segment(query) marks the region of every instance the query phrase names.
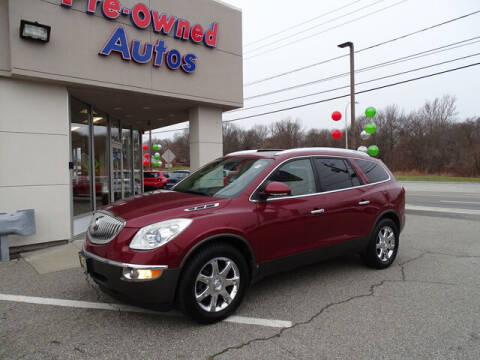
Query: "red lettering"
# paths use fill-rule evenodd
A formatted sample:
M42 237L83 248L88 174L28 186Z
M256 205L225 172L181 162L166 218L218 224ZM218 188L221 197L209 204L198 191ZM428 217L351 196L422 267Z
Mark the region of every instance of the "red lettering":
M102 12L105 17L111 20L117 19L120 15L121 6L119 1L117 0L104 0L102 6Z
M152 14L152 18L153 30L156 32L161 32L166 35L168 35L172 29L177 19L173 16L169 17L168 18L166 14L161 14L161 15L156 11L152 11L151 14Z
M210 47L216 47L217 41L218 29L218 25L217 23L213 23L211 27L206 33L204 39L205 45L209 46Z
M87 13L92 15L96 13L97 8L98 0L88 0L87 7Z
M202 41L204 33L202 26L197 24L198 25L194 25L191 30L191 37L192 41L196 43L200 43Z
M145 29L150 25L151 21L151 17L150 12L147 6L141 3L137 3L132 9L131 14L131 18L135 26L139 27L137 28Z
M190 24L187 20L179 19L178 19L176 23L176 27L175 36L176 38L180 38L186 40L188 40L190 31Z

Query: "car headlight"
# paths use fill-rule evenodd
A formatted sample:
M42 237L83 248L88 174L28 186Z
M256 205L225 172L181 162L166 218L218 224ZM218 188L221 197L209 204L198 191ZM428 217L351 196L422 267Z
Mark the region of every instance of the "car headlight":
M142 228L135 235L129 246L131 249L140 250L149 250L157 248L167 243L172 240L188 227L192 221L191 219L178 218L180 219L173 219L149 225Z

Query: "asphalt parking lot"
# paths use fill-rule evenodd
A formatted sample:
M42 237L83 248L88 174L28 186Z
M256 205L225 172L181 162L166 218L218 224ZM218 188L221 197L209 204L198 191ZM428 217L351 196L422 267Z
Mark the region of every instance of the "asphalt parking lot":
M176 313L133 312L130 308L112 306L104 311L88 304L119 303L103 293L85 277L79 267L40 275L23 259L0 265L0 359L11 359L228 359L479 359L480 348L480 216L414 211L407 214L407 225L401 236L399 256L391 268L382 271L367 269L356 255L350 255L268 278L252 286L237 314L240 318L208 326L201 326ZM70 300L61 307L58 300L52 304L33 304L39 298ZM439 189L417 189L423 195L429 195ZM457 203L454 209L471 209ZM431 203L416 206L437 206ZM474 187L474 196L480 187Z

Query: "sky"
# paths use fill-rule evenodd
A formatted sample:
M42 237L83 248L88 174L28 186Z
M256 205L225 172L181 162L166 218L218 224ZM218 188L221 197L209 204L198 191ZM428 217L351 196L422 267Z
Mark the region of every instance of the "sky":
M295 69L347 54L349 49L340 49L336 45L348 41L354 42L356 51L475 11L480 10L480 0L298 0L294 2L283 0L222 0L242 10L243 19L244 67L244 98L349 72L349 56L284 76L252 85L247 84ZM355 69L359 69L473 38L479 38L458 44L455 48L368 71L355 74L357 83L463 57L467 58L389 78L356 86L356 92L471 64L480 62L480 12L466 18L396 41L355 54ZM401 85L357 95L356 114L361 115L369 105L381 109L394 103L407 112L417 109L427 101L449 94L457 97L458 120L480 115L479 103L480 85L480 65ZM239 110L224 113L222 120L226 121L348 94L349 75L338 78L261 97L245 100L244 108L328 90L343 86L347 88L300 99L248 110ZM346 97L337 100L232 122L243 129L259 124L268 125L273 122L288 118L299 119L304 129L319 128L331 129L345 125L330 120L332 111L339 111L344 115L350 99ZM188 127L188 122L160 129L167 130ZM169 132L154 135L159 138L172 137L176 132Z

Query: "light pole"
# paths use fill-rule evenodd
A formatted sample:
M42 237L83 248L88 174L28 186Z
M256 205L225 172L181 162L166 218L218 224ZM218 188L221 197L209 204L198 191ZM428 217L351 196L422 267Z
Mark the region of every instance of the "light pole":
M348 105L352 103L351 102L347 102L345 109L345 129L346 147L344 148L348 149ZM356 104L358 104L357 100L355 103Z
M346 42L337 46L341 48L349 47L350 51L350 94L351 114L352 136L352 140L351 142L354 149L356 144L355 141L356 137L355 130L355 89L354 66L354 44L351 42Z

